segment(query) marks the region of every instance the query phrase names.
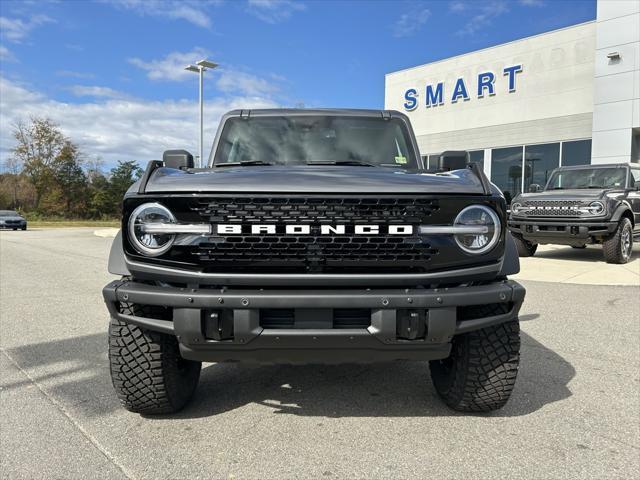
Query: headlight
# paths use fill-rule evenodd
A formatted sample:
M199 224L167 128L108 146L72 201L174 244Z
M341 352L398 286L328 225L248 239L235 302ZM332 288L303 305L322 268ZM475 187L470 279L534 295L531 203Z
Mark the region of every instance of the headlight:
M492 249L497 243L500 237L501 229L500 221L494 210L485 206L479 205L472 205L464 209L459 213L454 222L454 228L460 228L461 232L454 235L455 240L459 247L467 253L476 254L482 254ZM468 232L464 232L464 227L469 227ZM483 233L471 233L475 230Z
M512 213L517 214L524 210L522 206L523 205L517 202L515 203L513 203L510 208Z
M144 255L153 257L161 255L170 249L175 239L175 234L160 232L153 232L153 224L157 224L156 226L171 224L175 224L176 220L173 214L165 207L158 203L146 203L137 207L132 213L129 219L128 226L129 237L132 244L137 251Z
M588 206L584 206L574 207L580 214L584 214L588 215L597 216L604 214L606 209L604 203L600 201L592 201Z
M511 204L511 213L515 214L516 215L525 210L526 209L522 208L522 204L517 202Z
M603 214L605 210L605 206L602 202L598 201L594 201L589 204L589 210L592 215L599 215Z

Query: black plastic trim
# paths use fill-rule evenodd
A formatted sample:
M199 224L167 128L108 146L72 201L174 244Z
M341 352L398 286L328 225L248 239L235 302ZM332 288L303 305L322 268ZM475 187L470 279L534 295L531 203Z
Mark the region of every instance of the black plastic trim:
M138 194L145 194L146 188L149 181L151 177L155 170L164 166L163 162L158 160L149 161L138 186Z
M490 181L489 180L482 169L481 169L477 163L474 162L469 164L468 168L478 177L482 185L483 190L485 195L490 195L492 194Z
M254 274L232 273L207 273L148 264L133 261L126 259L127 268L138 278L151 280L158 279L166 282L183 283L195 283L205 285L250 285L273 286L302 285L307 286L358 285L376 286L403 285L409 286L471 281L490 280L496 277L502 266L502 261L487 265L427 273L405 274Z
M124 250L123 251L122 232L119 230L114 239L110 251L108 261L108 272L115 275L126 276L130 276L131 274L126 264Z
M103 295L111 315L123 321L149 329L177 336L184 358L203 361L245 360L262 361L329 361L374 361L400 359L426 359L445 358L449 354L451 338L456 335L515 319L524 299L525 289L514 281L495 282L488 285L435 289L257 290L222 290L163 287L122 280L112 282L103 289ZM263 329L259 324L260 308L367 308L371 310L371 325L367 328L331 329ZM215 341L204 337L202 327L203 309L233 310L234 340ZM427 337L417 340L404 340L396 337L396 321L398 309L427 309ZM173 321L127 315L120 312L120 302L144 305L160 305L173 308ZM457 320L457 307L498 303L511 305L505 314L462 320Z

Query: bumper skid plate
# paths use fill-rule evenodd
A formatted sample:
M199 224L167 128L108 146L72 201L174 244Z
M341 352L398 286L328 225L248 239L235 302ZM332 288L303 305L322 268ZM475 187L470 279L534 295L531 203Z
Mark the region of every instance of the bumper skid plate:
M515 281L503 281L475 286L429 289L412 289L262 290L194 289L151 285L123 280L111 282L103 290L103 295L112 316L122 321L178 337L182 356L187 359L212 362L237 360L267 362L303 363L367 362L402 359L425 360L445 358L450 354L452 336L516 319L526 291ZM335 309L357 309L367 312L366 324L353 329L347 324L337 328L326 327L324 312L331 312ZM285 328L261 323L266 311L285 311L305 312L304 322L291 324ZM163 318L133 315L121 305L161 306L168 315Z
M516 219L511 219L508 223L511 232L522 237L526 240L536 243L553 243L573 245L582 245L590 242L592 238L605 238L611 235L617 230L618 222L580 222L554 221L531 219L524 220Z

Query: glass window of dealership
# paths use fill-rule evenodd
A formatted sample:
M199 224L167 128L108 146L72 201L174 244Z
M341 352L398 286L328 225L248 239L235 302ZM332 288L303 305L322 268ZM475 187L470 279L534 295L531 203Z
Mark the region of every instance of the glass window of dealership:
M471 162L478 163L482 169L488 156L491 163L490 178L503 192L508 201L520 192L527 191L531 184L545 185L552 170L561 166L569 166L590 164L591 156L591 138L558 142L505 147L491 149L473 150L469 152ZM422 156L428 171L436 171L439 153Z
M507 200L535 184L544 185L553 169L562 166L590 164L639 162L640 158L640 63L635 61L640 53L640 0L617 1L597 0L597 16L595 20L458 56L388 74L385 79L385 108L402 111L409 116L426 166L433 171L438 154L447 150L468 150L472 161L480 164L493 183L503 190Z

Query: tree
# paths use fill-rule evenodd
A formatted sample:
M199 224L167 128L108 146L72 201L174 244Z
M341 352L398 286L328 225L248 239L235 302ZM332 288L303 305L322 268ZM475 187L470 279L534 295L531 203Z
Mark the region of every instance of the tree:
M104 175L103 171L104 161L100 156L96 156L92 158L90 157L85 163L85 169L88 181L90 184L94 182L94 179L100 178L104 179Z
M83 201L86 191L87 178L80 164L78 150L77 146L67 140L52 164L53 176L59 188L65 207L64 211L67 216L71 216L73 212L72 207Z
M53 179L51 166L68 140L64 136L56 124L46 118L32 117L29 125L20 122L15 125L13 134L18 143L13 150L14 159L24 166L24 172L34 186L36 194L35 203L35 208L38 209L43 196L52 183Z
M110 193L110 185L108 180L102 173L94 172L90 177L91 180L88 186L88 206L87 213L89 217L98 219L115 216L117 209L117 205L112 201Z
M4 169L6 173L6 181L11 185L11 200L10 207L14 209L18 207L18 191L20 180L20 175L22 171L22 160L15 156L11 156L6 159L4 163Z
M115 213L121 214L121 204L123 196L132 184L139 179L142 173L142 170L135 161L118 161L118 164L115 168L111 169L109 181L109 194L111 206L112 205L116 207Z

